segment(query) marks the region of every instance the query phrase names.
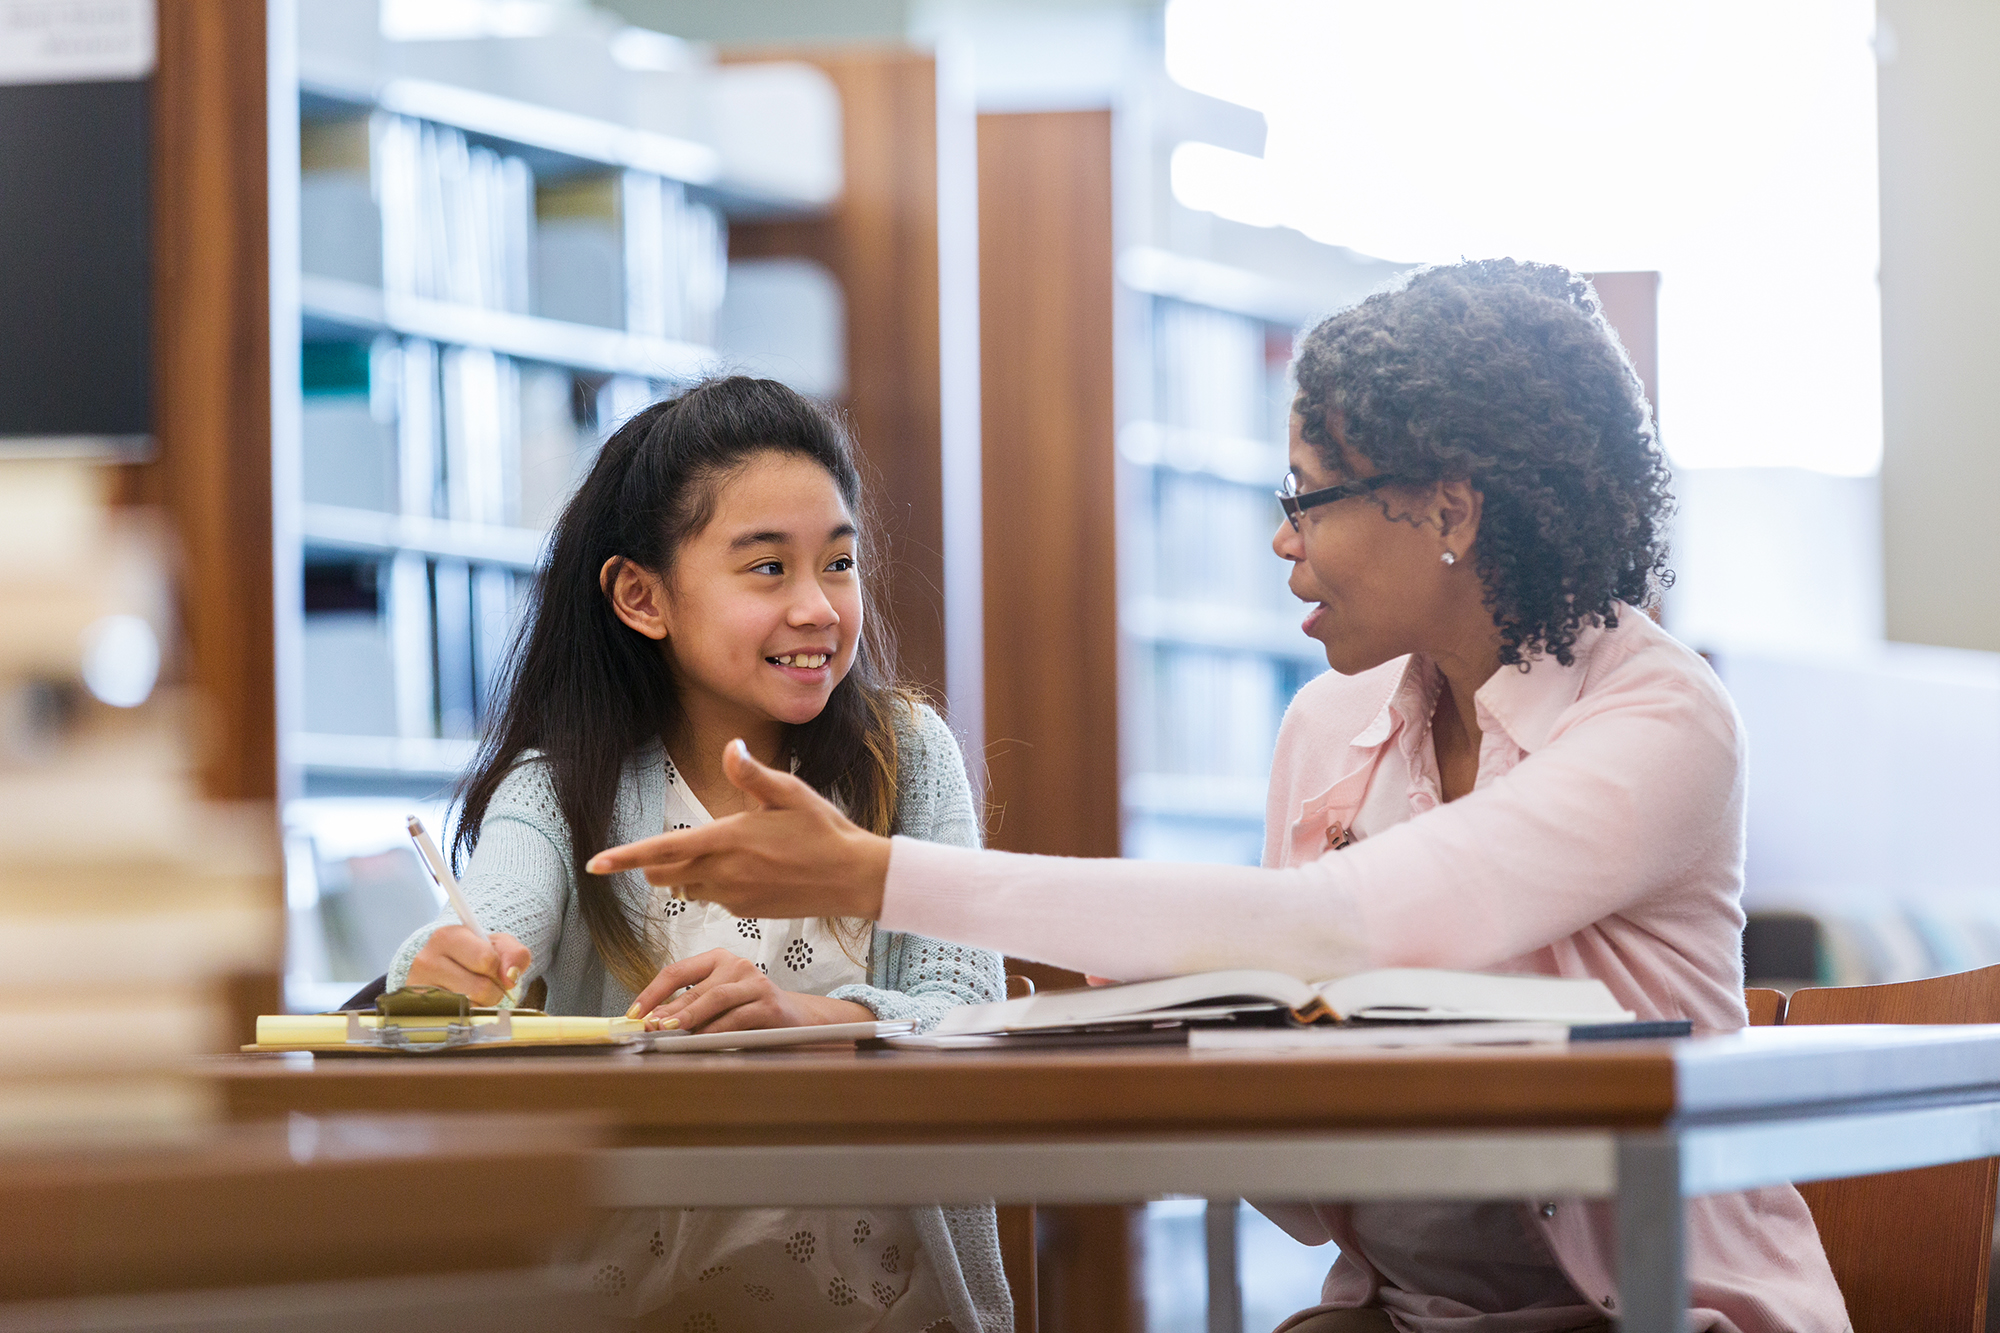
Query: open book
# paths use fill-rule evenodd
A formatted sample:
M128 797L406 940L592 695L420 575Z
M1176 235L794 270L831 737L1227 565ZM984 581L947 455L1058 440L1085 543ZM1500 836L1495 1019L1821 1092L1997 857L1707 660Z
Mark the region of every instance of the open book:
M936 1037L1172 1024L1275 1014L1299 1024L1351 1021L1432 1023L1478 1021L1595 1025L1630 1022L1636 1015L1621 1006L1603 983L1594 979L1472 973L1428 969L1398 968L1357 973L1312 985L1284 973L1254 970L1222 971L1087 989L1054 991L1017 1000L967 1007L951 1012L930 1035Z

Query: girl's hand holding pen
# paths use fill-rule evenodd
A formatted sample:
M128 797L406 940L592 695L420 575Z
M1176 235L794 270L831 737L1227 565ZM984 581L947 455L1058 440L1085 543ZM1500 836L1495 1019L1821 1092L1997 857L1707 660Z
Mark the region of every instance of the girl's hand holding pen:
M531 965L531 952L510 934L497 933L485 937L462 925L445 925L434 931L409 968L406 984L439 986L467 996L475 1005L494 1005L515 986Z
M749 797L750 809L697 828L663 834L600 852L586 866L593 875L640 869L651 884L677 886L687 897L717 902L738 917L792 918L824 916L873 918L879 915L890 856L891 841L860 829L802 780L756 762L740 740L725 747L724 769L731 782Z

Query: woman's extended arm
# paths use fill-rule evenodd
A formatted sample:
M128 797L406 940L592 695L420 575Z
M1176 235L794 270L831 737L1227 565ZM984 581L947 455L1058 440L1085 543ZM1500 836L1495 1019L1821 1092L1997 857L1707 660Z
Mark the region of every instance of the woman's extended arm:
M1662 680L1579 704L1548 744L1509 773L1459 800L1304 866L1280 870L1026 856L878 840L854 828L795 781L732 755L731 770L764 808L697 830L616 849L607 866L648 866L648 875L750 914L795 915L822 910L876 916L888 927L974 944L1075 969L1131 979L1226 967L1261 966L1313 979L1370 966L1489 967L1552 942L1669 887L1726 831L1720 816L1740 796L1737 739L1729 712Z

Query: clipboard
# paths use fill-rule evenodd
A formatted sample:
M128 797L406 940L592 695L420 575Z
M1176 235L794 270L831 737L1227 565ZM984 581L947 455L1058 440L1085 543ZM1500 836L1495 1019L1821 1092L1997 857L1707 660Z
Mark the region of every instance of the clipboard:
M557 1016L534 1010L474 1007L466 996L440 987L415 986L384 993L372 1009L305 1015L262 1015L257 1019L256 1042L242 1046L244 1052L260 1053L300 1051L331 1054L423 1055L629 1049L645 1034L643 1020L619 1017Z

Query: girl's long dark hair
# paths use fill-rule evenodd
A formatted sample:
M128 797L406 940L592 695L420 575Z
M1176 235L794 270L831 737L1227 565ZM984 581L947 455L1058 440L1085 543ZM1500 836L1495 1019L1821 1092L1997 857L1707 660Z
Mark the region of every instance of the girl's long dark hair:
M501 702L461 791L462 811L452 849L455 864L471 854L495 791L528 750L541 752L567 827L581 915L607 968L631 991L641 990L658 969L642 924L630 915L609 878L587 874L583 863L608 843L617 792L626 761L637 748L677 735L685 717L660 645L620 622L599 582L604 562L619 555L658 575L669 575L678 549L711 520L721 485L759 454L780 453L810 458L826 470L866 538L862 484L849 437L828 411L776 381L734 376L707 381L637 413L612 434L555 526L548 555L501 676ZM894 681L893 646L883 619L869 603L863 579L863 633L852 666L818 717L791 729L788 739L800 778L843 803L855 823L880 834L894 831L897 779L896 710L910 704Z

